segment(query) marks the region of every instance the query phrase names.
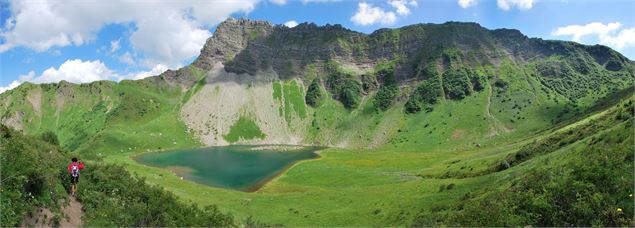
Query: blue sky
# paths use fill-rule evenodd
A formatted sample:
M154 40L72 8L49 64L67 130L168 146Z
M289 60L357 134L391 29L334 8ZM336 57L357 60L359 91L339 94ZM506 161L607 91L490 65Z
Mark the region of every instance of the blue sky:
M635 1L629 0L397 0L372 0L364 1L342 0L223 0L201 1L196 0L170 1L107 1L87 0L73 1L35 0L14 1L0 0L0 93L25 81L44 83L65 80L77 83L104 80L136 79L158 74L167 69L174 69L188 64L197 56L205 41L213 32L216 25L229 16L271 21L275 24L286 24L292 26L296 23L313 22L319 25L330 24L341 24L350 29L366 33L385 27L394 28L417 23L442 23L448 21L465 21L476 22L487 28L516 28L528 36L549 39L572 40L587 44L604 44L619 51L631 59L635 58Z

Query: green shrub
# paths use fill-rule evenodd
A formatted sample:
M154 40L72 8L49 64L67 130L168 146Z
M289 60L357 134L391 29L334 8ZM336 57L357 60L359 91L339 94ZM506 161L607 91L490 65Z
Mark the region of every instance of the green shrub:
M496 79L494 83L494 86L498 88L503 88L503 89L507 87L509 83L499 78L500 79Z
M347 109L353 109L357 108L360 102L361 98L361 88L360 83L354 80L347 80L341 90L340 90L338 98L343 104Z
M361 77L363 90L367 92L377 89L378 85L378 83L375 75L373 74L363 74Z
M41 138L40 136L41 140L42 140L49 143L50 144L59 146L59 141L57 136L54 132L50 131L45 131L47 132L42 133Z
M340 101L347 109L352 109L357 108L361 99L362 93L362 86L360 82L356 80L352 74L344 71L338 66L333 63L327 65L327 69L328 75L326 83L327 86L331 91L335 99Z
M433 106L438 100L439 94L441 93L440 82L436 79L429 79L431 80L426 80L421 83L410 96L408 100L405 105L405 109L406 113L416 113L422 110L431 111Z
M443 85L447 96L452 99L462 99L467 96L471 94L470 88L469 73L467 69L463 68L456 68L452 67L443 73L443 79L444 85Z
M378 110L385 111L391 106L396 96L398 95L399 89L396 85L382 85L377 92L374 97L375 106Z
M305 98L306 103L311 106L314 107L318 107L321 105L323 96L320 87L318 80L319 79L314 79L308 88Z
M405 103L404 107L407 114L417 113L417 112L421 111L422 107L421 103L411 98Z
M387 110L392 104L395 98L399 94L399 89L395 74L394 73L396 65L398 59L382 64L378 64L375 68L375 74L382 83L378 91L374 97L374 105L376 109L383 111Z
M63 153L59 151L59 147L51 145L37 138L26 136L9 128L4 125L0 124L0 171L2 178L0 201L0 224L4 227L12 227L19 226L23 219L26 213L35 207L46 207L54 211L59 209L57 202L58 196L63 194L63 187L58 175L63 171L65 175L65 161Z
M180 202L173 193L164 190L160 187L146 184L143 178L133 177L122 167L118 165L93 163L88 165L82 173L82 182L79 188L77 197L82 203L85 211L84 220L84 225L88 226L151 227L164 227L168 226L193 227L225 227L234 225L233 218L229 215L222 214L215 206L199 207L195 204L187 204Z
M471 80L472 87L474 91L481 91L485 88L484 85L486 83L483 78L475 74L471 74L473 75L470 78L470 82Z

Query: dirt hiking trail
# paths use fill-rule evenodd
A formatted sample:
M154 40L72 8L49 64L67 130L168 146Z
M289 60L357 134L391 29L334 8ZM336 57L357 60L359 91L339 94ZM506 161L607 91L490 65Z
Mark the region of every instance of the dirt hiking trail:
M59 223L59 227L82 227L82 217L83 215L82 204L77 201L75 197L71 196L66 200L60 202L64 205L61 210L62 214ZM20 227L36 227L40 228L47 227L54 227L55 224L53 224L54 214L47 208L38 208L36 213L31 216L27 216Z

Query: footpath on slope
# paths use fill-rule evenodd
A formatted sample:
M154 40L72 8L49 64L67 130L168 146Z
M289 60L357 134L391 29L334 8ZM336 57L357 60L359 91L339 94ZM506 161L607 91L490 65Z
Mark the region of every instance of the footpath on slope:
M77 198L70 196L61 210L62 214L59 223L59 227L82 227L82 217L83 215L82 204L75 199ZM34 215L26 217L20 227L54 227L53 220L54 214L47 208L38 208L37 212Z

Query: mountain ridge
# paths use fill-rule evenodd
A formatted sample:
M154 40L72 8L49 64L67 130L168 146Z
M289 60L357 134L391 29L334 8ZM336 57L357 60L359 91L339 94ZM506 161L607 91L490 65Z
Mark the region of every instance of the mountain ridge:
M351 147L406 146L410 138L428 131L419 125L413 125L412 134L405 130L405 124L435 113L435 109L443 110L471 99L482 110L472 114L484 116L483 125L468 133L475 140L487 135L523 134L512 129L544 129L549 124L529 124L539 119L548 123L571 118L603 97L632 86L634 65L627 58L610 48L599 45L590 46L564 41L548 41L537 38L529 38L516 29L486 29L476 23L452 22L441 24L416 24L393 29L380 29L366 35L337 25L318 26L312 23L303 23L293 28L245 19L228 19L220 24L201 50L201 54L191 65L137 81L125 80L118 82L102 81L79 85L65 82L38 85L27 83L1 95L0 122L31 133L52 130L62 134L61 143L71 150L99 146L108 148L114 146L107 141L124 142L129 133L121 133L117 128L151 124L152 128L140 127L132 132L147 131L147 135L158 135L166 123L179 126L171 139L158 145L144 146L146 150L179 146L222 145L234 143L285 143ZM265 138L243 138L238 142L228 142L224 138L241 116L250 120L264 132ZM441 138L451 138L452 132L468 126L444 126L448 131L430 132ZM135 150L133 144L115 146L114 150ZM309 84L316 84L310 94L317 101L307 102ZM360 119L370 122L357 125ZM66 119L65 115L83 120Z

